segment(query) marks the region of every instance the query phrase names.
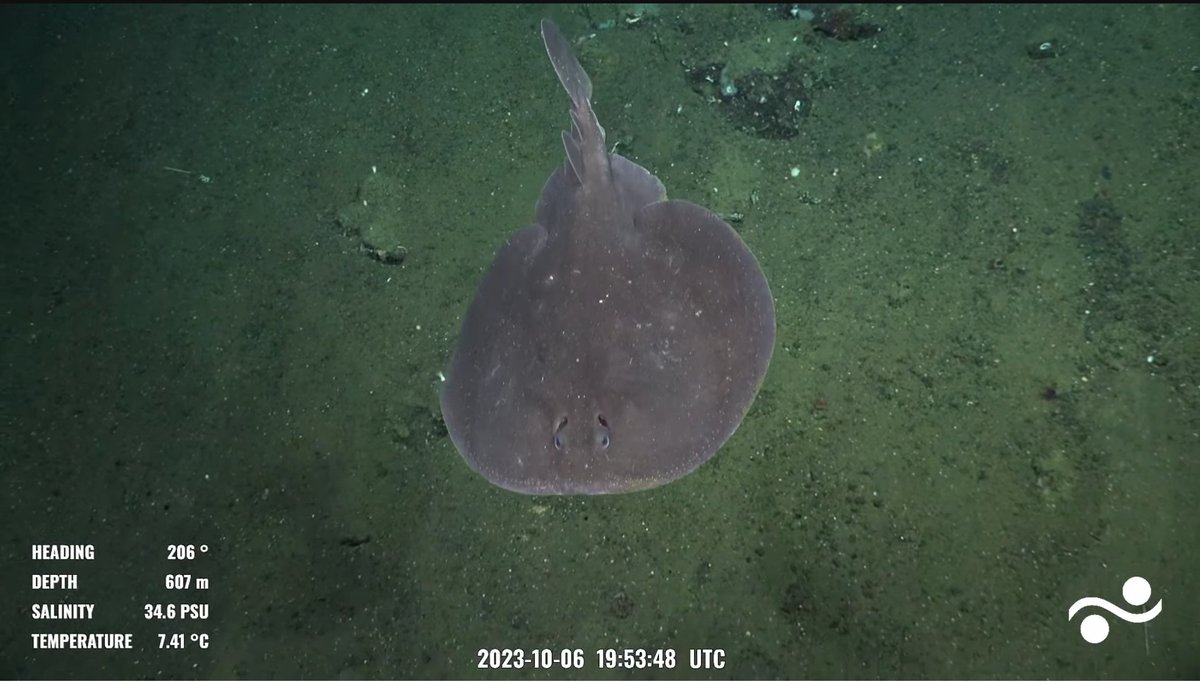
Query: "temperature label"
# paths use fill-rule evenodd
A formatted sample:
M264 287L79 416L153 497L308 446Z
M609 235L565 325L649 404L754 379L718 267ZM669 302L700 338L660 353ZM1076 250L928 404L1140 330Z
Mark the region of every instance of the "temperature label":
M89 634L69 633L32 633L33 649L132 649L132 635L127 633L93 633Z

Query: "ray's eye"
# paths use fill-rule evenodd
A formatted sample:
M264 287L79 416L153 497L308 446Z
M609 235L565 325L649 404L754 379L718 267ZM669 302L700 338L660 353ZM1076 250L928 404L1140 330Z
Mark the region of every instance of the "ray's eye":
M602 449L606 449L610 446L611 440L608 429L608 423L603 415L598 415L597 419L601 429L597 442Z
M561 451L564 446L564 442L562 432L566 425L568 420L564 417L559 423L553 437L553 443L555 448Z

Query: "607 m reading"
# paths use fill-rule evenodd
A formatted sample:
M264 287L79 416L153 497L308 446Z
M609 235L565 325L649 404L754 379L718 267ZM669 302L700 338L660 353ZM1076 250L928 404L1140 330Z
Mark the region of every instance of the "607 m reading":
M205 577L194 577L190 574L167 574L165 578L165 589L178 590L192 589L194 581L194 588L200 590L207 590L209 587L209 579Z

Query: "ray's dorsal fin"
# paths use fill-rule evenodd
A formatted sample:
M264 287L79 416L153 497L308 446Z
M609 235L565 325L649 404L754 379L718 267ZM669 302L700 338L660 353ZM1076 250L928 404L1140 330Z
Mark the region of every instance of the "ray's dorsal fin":
M592 84L569 42L554 23L546 18L541 21L541 29L546 50L558 78L572 100L571 130L563 132L562 137L565 154L576 181L580 184L594 174L609 172L609 162L605 146L605 134L596 117L591 105Z

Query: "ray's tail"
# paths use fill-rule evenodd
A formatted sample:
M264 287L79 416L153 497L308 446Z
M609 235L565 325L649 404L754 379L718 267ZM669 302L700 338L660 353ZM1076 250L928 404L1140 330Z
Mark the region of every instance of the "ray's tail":
M571 118L572 122L571 130L563 132L562 139L572 181L581 186L587 179L603 180L610 172L609 158L605 148L605 131L599 123L591 106L592 85L589 77L578 60L570 43L552 21L544 18L540 24L547 53L560 81L572 100Z
M541 28L546 50L561 83L568 93L575 107L580 108L586 102L591 102L592 86L590 79L577 58L569 42L554 23L548 19L542 19Z

